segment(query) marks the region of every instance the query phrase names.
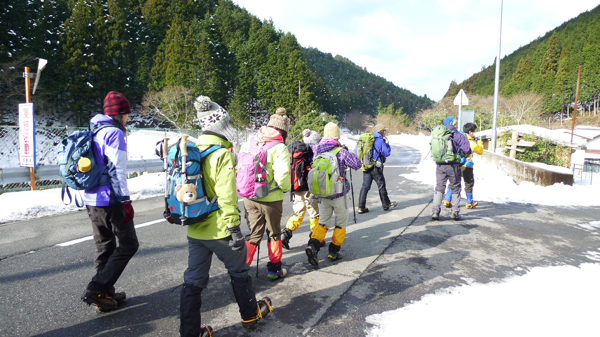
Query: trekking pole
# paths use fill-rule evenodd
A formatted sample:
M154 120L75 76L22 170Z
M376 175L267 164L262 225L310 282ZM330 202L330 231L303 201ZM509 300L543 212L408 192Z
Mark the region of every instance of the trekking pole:
M184 134L181 137L179 146L180 146L182 166L181 169L181 184L187 184L188 179L186 169L186 159L188 154L187 149L187 141L188 135ZM183 225L184 221L188 219L185 214L185 202L181 201L181 216L180 218Z
M165 137L164 139L163 137L162 148L163 169L165 176L165 213L163 214L166 218L168 212L169 212L168 202L169 188L168 190L169 184L168 163L168 155L167 151L168 147L167 144L169 139Z
M257 268L256 271L256 278L258 278L259 274L258 270L259 266L260 247L260 244L258 244L257 247L257 251L256 268Z
M352 169L350 169L351 186L352 200L353 206L354 222L356 225L356 218L355 203L354 199L353 184L352 173Z
M431 151L431 148L430 148L426 155L420 162L421 163L426 159Z

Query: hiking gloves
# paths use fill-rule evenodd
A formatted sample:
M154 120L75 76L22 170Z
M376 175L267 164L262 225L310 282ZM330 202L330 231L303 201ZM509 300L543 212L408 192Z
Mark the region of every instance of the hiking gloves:
M122 202L123 210L124 215L122 221L124 223L129 223L133 220L134 216L134 210L131 203L131 199L126 201Z
M234 226L236 227L227 227L227 229L231 234L232 237L230 241L229 240L229 245L233 251L240 251L245 245L245 240L243 235L242 234L239 226Z

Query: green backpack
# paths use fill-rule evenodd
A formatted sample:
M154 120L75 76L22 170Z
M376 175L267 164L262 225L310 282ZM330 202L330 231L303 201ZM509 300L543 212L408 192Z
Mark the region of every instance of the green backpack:
M314 158L308 176L308 187L310 192L317 197L328 197L336 194L343 193L343 177L340 177L339 166L336 155L343 147L337 147L331 151L325 152L320 154Z
M444 125L439 125L434 128L431 133L431 151L433 160L437 163L440 164L459 163L461 159L461 156L453 151L454 145L452 140L453 132L448 128Z
M358 152L358 157L362 164L361 170L365 170L369 169L377 163L374 161L372 156L372 152L374 148L374 142L375 138L372 134L368 133L364 133L359 136L359 139L357 144Z

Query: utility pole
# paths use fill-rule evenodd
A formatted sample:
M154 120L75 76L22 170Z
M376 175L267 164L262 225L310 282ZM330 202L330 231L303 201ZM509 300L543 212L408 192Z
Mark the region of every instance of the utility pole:
M498 48L496 60L495 79L494 99L493 108L493 118L492 135L490 148L489 150L495 153L496 148L497 136L497 118L498 110L497 112L498 104L499 84L500 68L501 46L502 19L503 0L500 0L500 21L498 39Z
M575 122L577 109L578 97L579 88L581 69L581 65L579 66L578 75L576 88L576 92L574 109L572 121L571 144L573 141L573 137Z

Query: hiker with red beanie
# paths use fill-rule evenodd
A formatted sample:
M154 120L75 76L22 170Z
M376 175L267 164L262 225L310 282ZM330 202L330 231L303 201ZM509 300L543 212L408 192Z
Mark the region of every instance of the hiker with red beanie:
M90 123L92 129L102 128L95 132L93 140L93 151L96 164L107 166L111 184L99 186L83 191L82 198L91 221L96 249L94 264L96 272L83 294L81 299L89 305L93 304L101 311L108 311L116 309L126 298L126 294L122 292L116 293L114 285L130 260L138 250L139 244L133 222L134 212L131 202L127 182L125 128L131 110L129 102L122 94L111 90L104 99L104 114L98 114L91 119Z

